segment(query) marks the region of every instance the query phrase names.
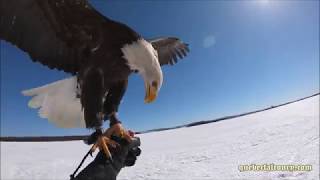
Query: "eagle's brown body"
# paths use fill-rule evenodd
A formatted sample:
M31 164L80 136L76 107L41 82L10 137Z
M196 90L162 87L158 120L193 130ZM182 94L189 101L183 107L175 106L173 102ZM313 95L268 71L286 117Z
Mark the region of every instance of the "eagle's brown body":
M101 119L107 119L109 115L114 115L126 90L128 81L128 76L135 70L130 68L128 61L124 56L122 49L125 45L132 44L142 38L139 34L124 24L112 20L104 16L93 8L86 0L22 0L18 1L6 0L0 0L0 10L1 20L0 39L10 42L28 54L32 60L47 66L51 69L57 69L77 76L79 91L78 96L84 111L84 117L87 128L97 128L101 127L102 123ZM188 50L188 46L176 38L161 38L149 41L157 52L157 55L160 65L169 64L173 64L177 61L178 57L183 58ZM104 117L98 117L99 113L102 113Z

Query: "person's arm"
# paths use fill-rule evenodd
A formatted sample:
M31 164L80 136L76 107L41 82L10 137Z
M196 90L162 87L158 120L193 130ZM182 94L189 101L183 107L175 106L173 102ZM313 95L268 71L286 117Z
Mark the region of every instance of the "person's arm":
M91 179L100 180L116 180L116 178L122 168L126 166L132 166L134 165L137 158L136 157L140 155L141 151L139 147L140 145L140 139L137 137L133 137L131 143L124 145L121 146L121 147L117 153L112 154L113 158L113 161L109 161L111 160L106 158L102 152L99 152L95 159L88 165L83 169L81 171L73 180L93 180Z

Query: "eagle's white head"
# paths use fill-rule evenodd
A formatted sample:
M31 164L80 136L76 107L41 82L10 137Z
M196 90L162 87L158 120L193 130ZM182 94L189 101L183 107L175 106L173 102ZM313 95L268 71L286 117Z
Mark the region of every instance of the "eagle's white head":
M155 100L162 85L163 80L163 76L161 68L159 63L157 51L153 47L150 43L143 39L139 39L139 40L131 44L127 44L121 49L124 55L124 57L128 62L129 67L133 71L137 71L143 78L145 86L146 94L145 99L145 103L149 103Z

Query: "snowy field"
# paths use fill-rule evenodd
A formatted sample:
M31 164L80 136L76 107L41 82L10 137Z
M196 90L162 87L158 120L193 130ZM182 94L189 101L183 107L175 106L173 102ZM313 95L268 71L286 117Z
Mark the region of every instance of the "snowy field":
M252 179L256 180L261 179L265 180L272 179L299 179L303 180L314 179L319 179L319 95L312 98L271 110L238 118L194 127L158 132L154 132L140 135L142 142L142 153L134 167L124 168L120 173L118 180L197 180ZM68 179L89 147L80 142L81 141L71 142L29 143L1 143L1 179ZM249 171L241 173L237 167L241 164L289 164L312 164L312 171L288 172L257 172ZM93 159L88 157L86 164Z

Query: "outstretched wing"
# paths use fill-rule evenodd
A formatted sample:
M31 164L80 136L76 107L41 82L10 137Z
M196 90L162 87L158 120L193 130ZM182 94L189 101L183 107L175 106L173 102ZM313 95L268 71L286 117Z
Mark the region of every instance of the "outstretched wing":
M176 63L177 63L179 57L181 59L186 56L189 51L188 44L187 44L183 42L179 39L174 37L161 37L163 38L150 39L149 41L156 50L157 50L158 54L159 62L161 66L164 65L168 64L173 65Z
M113 36L114 28L119 28L120 24L105 17L97 11L85 0L22 0L18 1L14 0L0 0L0 13L1 17L0 24L0 39L10 42L29 54L32 60L39 62L46 66L74 74L78 72L81 64L86 63L91 55L104 43ZM123 25L121 30L128 31L124 35L129 36L133 33ZM111 44L102 46L107 51Z

